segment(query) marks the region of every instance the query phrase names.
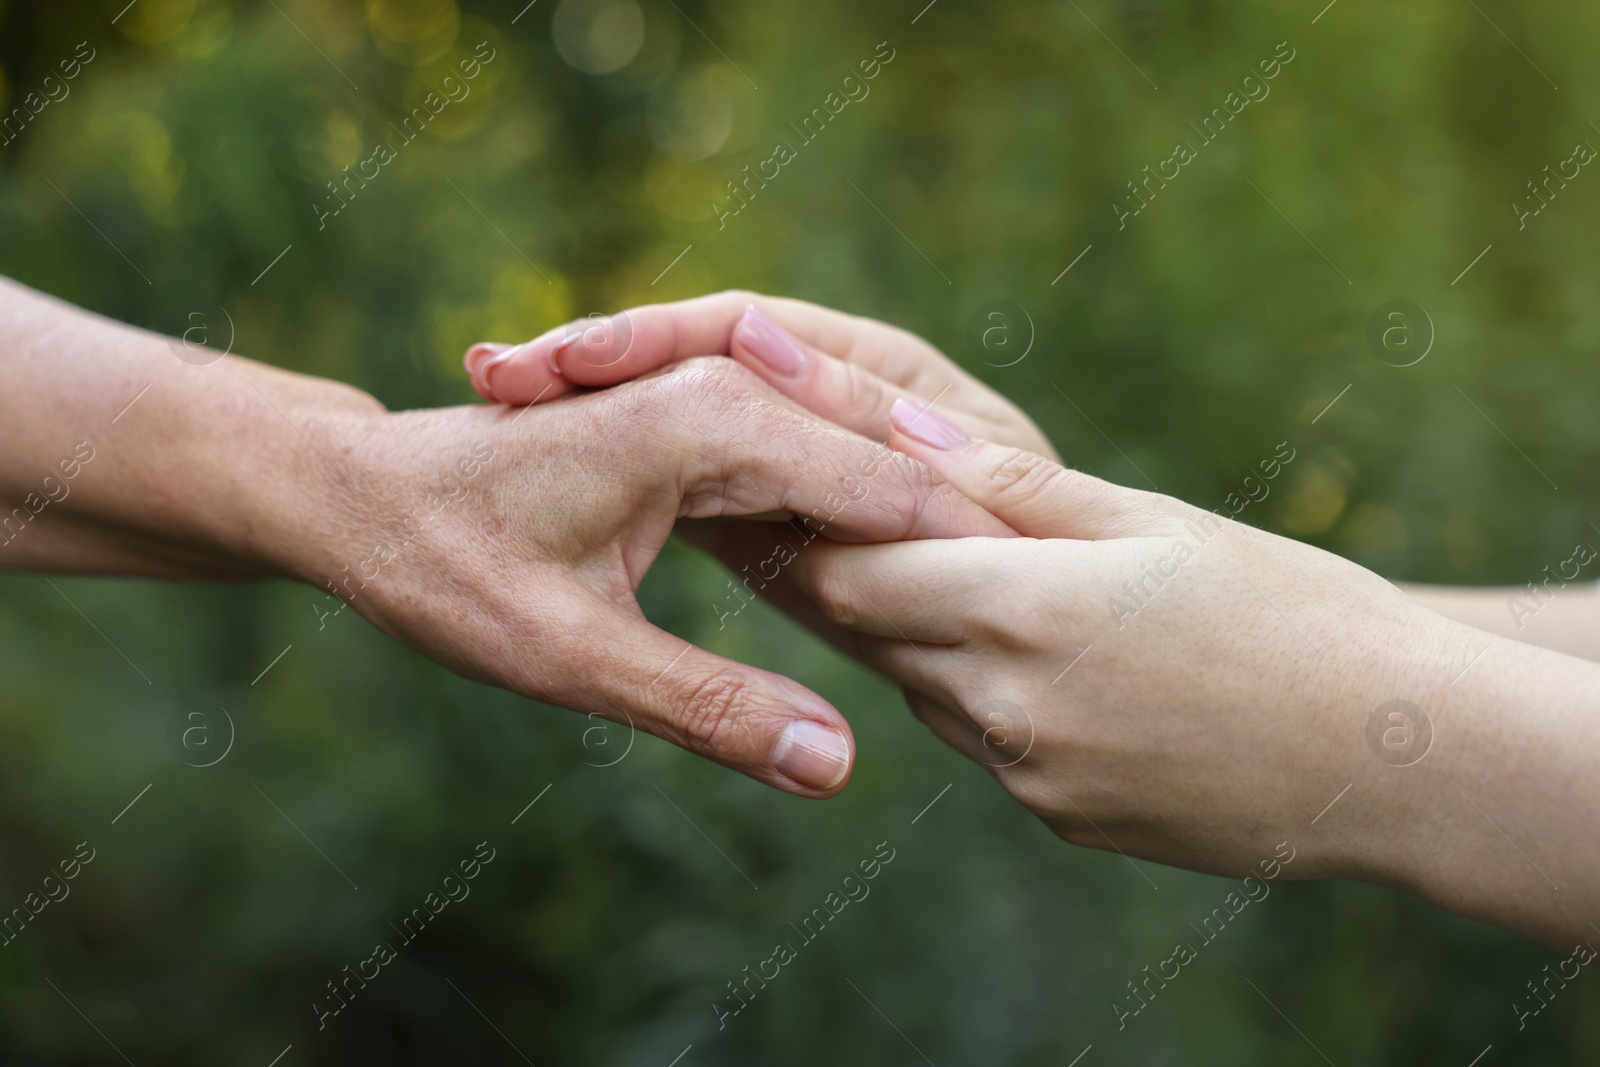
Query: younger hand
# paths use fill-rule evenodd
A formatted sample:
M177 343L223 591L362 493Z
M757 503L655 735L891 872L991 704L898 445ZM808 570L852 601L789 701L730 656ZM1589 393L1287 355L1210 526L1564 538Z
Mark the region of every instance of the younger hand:
M895 407L893 446L914 456L1023 536L859 546L819 545L790 568L832 621L856 631L862 656L916 693L912 708L945 740L988 768L1007 789L1068 841L1235 877L1252 874L1286 842L1297 857L1288 877L1351 877L1410 890L1455 911L1567 948L1583 933L1600 893L1600 856L1574 843L1600 814L1600 671L1592 664L1477 632L1427 610L1380 577L1346 560L1158 495L1117 487L1016 449L974 441L935 414L902 404Z
M481 343L470 348L464 360L475 387L486 399L514 405L545 402L579 387L606 387L639 377L681 360L707 355L729 355L795 402L841 426L880 442L889 439L891 404L901 399L938 407L975 436L1054 457L1053 447L1021 409L967 373L923 339L893 326L801 301L738 291L728 291L678 302L645 306L560 326L522 345Z

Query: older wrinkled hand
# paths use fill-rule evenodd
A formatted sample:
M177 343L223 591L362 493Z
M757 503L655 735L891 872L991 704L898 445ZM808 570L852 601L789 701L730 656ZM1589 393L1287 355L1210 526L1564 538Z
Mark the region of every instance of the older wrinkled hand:
M368 557L372 543L395 539L407 502L427 496L441 472L469 455L477 458L458 495L383 566L383 577L353 592L351 603L384 629L461 672L545 701L627 722L782 789L808 796L829 796L844 786L854 755L849 726L827 700L786 678L711 654L649 624L634 599L637 586L680 518L802 516L810 522L806 533L771 522L801 544L832 539L874 541L1007 532L1005 525L929 475L923 464L806 413L731 360L702 358L618 388L529 408L480 407L384 414L359 433L357 480L380 495L360 509L345 559Z

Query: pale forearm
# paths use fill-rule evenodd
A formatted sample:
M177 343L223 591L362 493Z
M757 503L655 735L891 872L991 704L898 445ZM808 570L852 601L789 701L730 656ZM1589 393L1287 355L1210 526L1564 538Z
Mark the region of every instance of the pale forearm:
M1590 581L1561 582L1558 578L1524 587L1460 587L1402 584L1402 590L1432 611L1495 635L1528 643L1588 660L1600 661L1600 584Z
M1366 799L1352 792L1353 808L1367 803L1386 829L1372 837L1378 879L1402 887L1453 911L1522 933L1561 950L1597 932L1587 924L1600 920L1600 853L1592 837L1600 819L1600 666L1524 644L1461 628L1457 648L1464 656L1484 651L1457 679L1421 688L1437 695L1428 703L1434 740L1427 756L1411 767L1376 767L1366 776L1373 789Z
M0 437L0 567L178 577L289 575L304 577L306 546L331 524L345 522L339 499L348 492L340 456L353 424L383 410L372 398L348 386L281 371L232 355L208 364L192 349L180 360L168 338L112 322L0 278Z

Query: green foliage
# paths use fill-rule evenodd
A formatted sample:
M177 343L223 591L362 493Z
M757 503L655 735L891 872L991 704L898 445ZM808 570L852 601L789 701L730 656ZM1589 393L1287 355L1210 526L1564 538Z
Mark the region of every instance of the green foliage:
M577 3L274 0L94 0L93 4L0 4L0 98L8 115L86 41L96 57L0 151L0 272L109 315L176 335L197 324L244 355L358 384L394 408L470 402L458 355L474 339L520 340L576 315L734 286L793 294L900 323L927 336L1031 412L1074 465L1214 508L1284 439L1302 456L1245 517L1405 579L1521 584L1592 533L1596 304L1600 176L1586 169L1519 230L1528 182L1591 142L1600 10L1567 4L1221 5L1160 0L904 5L709 2ZM619 764L627 733L465 682L390 643L349 612L318 628L314 590L7 577L0 585L2 908L15 906L84 839L98 856L0 956L0 1040L12 1062L169 1063L306 1063L519 1062L662 1065L764 1062L1067 1064L1124 1063L1323 1063L1408 1064L1491 1062L1556 1064L1600 1058L1594 978L1586 976L1520 1033L1510 1006L1553 955L1392 893L1346 885L1280 883L1122 1032L1110 1005L1229 891L1228 882L1066 847L908 718L894 690L761 608L719 633L712 607L724 580L710 562L673 546L645 585L650 616L683 636L799 678L836 702L857 727L860 767L845 796L822 805L780 795L641 735ZM740 1015L719 1032L711 1004L883 840L898 858ZM321 1033L312 1006L484 839L497 859ZM1365 339L1370 314L1395 298L1425 307L1438 337L1423 362L1400 369L1377 359ZM174 708L226 706L236 744L213 768L185 766L169 746ZM967 345L971 316L991 299L1021 306L1037 336L1024 360ZM1282 43L1295 55L1210 144L1192 128ZM410 144L395 128L483 42L495 56ZM882 41L895 56L808 144L794 130ZM713 208L782 141L796 157L720 227ZM1128 187L1182 141L1197 153L1134 217ZM396 154L336 215L328 187L383 142Z

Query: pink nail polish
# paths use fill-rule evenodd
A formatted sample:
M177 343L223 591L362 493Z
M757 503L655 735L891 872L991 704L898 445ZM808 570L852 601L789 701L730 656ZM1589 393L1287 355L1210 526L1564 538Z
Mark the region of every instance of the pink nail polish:
M830 789L844 778L849 769L851 754L849 743L839 731L811 720L801 719L792 722L786 727L773 750L772 759L775 768L797 782L816 789Z
M519 345L508 348L484 362L479 369L477 377L482 383L484 392L489 394L493 393L493 372L498 368L519 354L524 346Z
M474 375L489 358L503 351L510 346L504 344L483 342L474 345L469 348L464 357L463 364L469 375Z
M602 369L611 367L623 360L631 351L633 336L632 322L626 311L611 315L593 314L583 319L576 320L563 328L561 341L553 347L551 355L551 367L559 371L563 364L581 372L586 368Z
M919 405L903 399L897 399L892 406L890 414L892 424L901 434L942 451L952 451L961 449L971 443L971 438L957 425L934 411L928 406Z
M582 335L565 336L552 348L549 357L550 367L559 373L563 362L573 350L575 346L582 346Z
M764 364L776 373L791 377L800 375L806 367L806 357L797 340L760 310L752 306L746 310L739 323L738 334L745 347Z

